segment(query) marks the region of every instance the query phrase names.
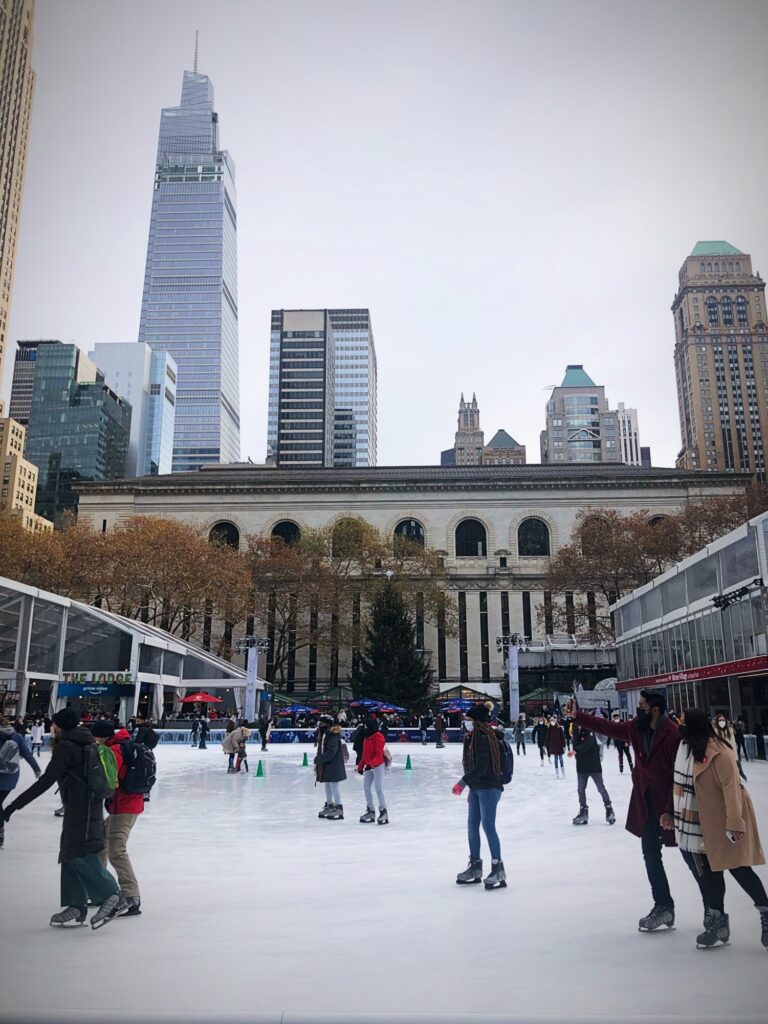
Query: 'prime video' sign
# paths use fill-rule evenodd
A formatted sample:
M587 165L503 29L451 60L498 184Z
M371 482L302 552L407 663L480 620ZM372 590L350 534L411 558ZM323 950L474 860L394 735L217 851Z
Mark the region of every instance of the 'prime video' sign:
M62 673L62 680L58 683L57 696L92 697L121 697L130 695L128 688L135 686L135 680L130 672L82 672L78 673Z

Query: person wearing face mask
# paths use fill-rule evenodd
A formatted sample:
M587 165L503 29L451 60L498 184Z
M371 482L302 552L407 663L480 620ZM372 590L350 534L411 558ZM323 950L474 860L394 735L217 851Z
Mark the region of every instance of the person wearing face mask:
M733 726L724 713L719 713L714 716L713 723L714 732L718 739L728 744L732 749L736 750L736 740ZM739 774L743 781L748 781L743 769L737 752L736 756Z
M617 739L613 741L618 754L619 768L621 774L624 770L624 757L626 757L629 766L630 772L633 770L633 764L631 752L627 743ZM612 712L612 721L615 723L621 723L621 717L620 712Z
M342 820L344 816L339 787L340 782L346 780L346 772L344 764L340 725L334 723L331 715L323 714L318 721L317 752L315 759L316 780L324 784L326 800L323 808L317 816L327 820Z
M635 756L632 791L626 825L628 831L641 839L644 860L654 902L652 910L638 922L639 931L654 931L663 926L673 927L675 918L674 904L662 860L662 846L675 846L674 830L668 830L673 824L673 807L672 790L675 758L681 739L677 725L670 721L666 713L666 698L663 692L655 690L640 690L636 717L626 722L614 722L579 711L574 698L565 709L565 715L573 720L575 725L629 744Z
M532 731L532 735L533 741L537 744L540 755L540 767L543 767L545 753L547 753L548 763L551 763L551 758L547 752L547 742L548 726L543 716L540 716L537 721Z
M383 786L383 782L386 769L385 738L377 719L373 716L365 723L361 758L357 768L358 773L363 775L366 812L359 818L360 823L371 823L375 821L380 825L387 825L389 821ZM374 785L379 804L379 815L376 819L373 792Z
M547 750L550 758L554 757L555 773L556 778L565 778L564 762L563 757L565 750L565 735L562 727L555 716L550 716L549 725L547 732Z
M734 736L736 743L737 756L742 760L749 761L745 741L745 733L748 732L746 722L740 714L734 724Z
M674 765L674 831L684 860L694 876L704 901L704 932L697 937L697 948L710 948L729 941L730 933L729 918L724 909L725 887L724 873L727 869L751 899L760 916L762 945L768 950L768 895L762 882L752 867L765 863L752 802L737 776L735 751L727 740L723 739L702 710L691 708L685 712L683 738Z

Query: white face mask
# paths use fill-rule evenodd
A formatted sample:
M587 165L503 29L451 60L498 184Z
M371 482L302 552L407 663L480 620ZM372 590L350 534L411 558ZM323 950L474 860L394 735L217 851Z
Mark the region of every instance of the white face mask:
M467 732L472 732L474 727L474 722L471 720L466 720L464 724Z
M725 720L721 718L717 720L717 723L720 728L725 728L726 724Z

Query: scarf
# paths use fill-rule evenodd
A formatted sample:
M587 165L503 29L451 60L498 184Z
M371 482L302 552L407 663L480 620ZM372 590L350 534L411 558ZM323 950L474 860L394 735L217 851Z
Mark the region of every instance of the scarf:
M695 792L693 774L694 760L685 743L681 743L678 749L674 766L673 800L674 804L674 823L677 843L680 849L696 854L704 853L704 840L699 819L698 803Z

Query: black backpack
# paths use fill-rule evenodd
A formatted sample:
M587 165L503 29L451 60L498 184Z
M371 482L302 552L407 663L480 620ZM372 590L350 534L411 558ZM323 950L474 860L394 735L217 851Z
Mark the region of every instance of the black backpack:
M513 775L514 759L512 749L507 740L499 738L500 758L500 769L501 781L503 785L508 785L512 780Z
M126 768L126 773L120 784L120 789L127 793L148 795L156 780L156 760L153 751L144 744L133 740L125 740L120 745L123 761Z

